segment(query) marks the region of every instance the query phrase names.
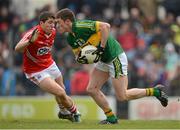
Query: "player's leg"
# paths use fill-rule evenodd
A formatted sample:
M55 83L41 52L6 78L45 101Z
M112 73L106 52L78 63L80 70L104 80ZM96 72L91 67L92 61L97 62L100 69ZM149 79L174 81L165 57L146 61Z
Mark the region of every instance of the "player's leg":
M43 90L52 94L60 98L62 103L66 108L70 108L71 107L73 103L71 99L67 96L65 90L57 84L54 80L49 77L44 78L41 82L40 82L38 86Z
M80 117L81 115L77 109L76 105L73 103L73 106L70 108L69 109L65 108L63 104L62 103L61 99L57 96L56 95L56 100L59 106L60 110L58 114L58 117L62 119L66 119L70 120L74 122L78 122L80 121ZM65 87L63 82L63 78L61 75L54 80L65 90ZM70 98L69 95L68 97Z
M61 118L65 119L66 117L69 118L71 114L64 106L61 101L61 99L57 96L55 96L55 98L60 110L58 114L58 117ZM65 87L63 83L63 79L62 76L60 76L56 78L55 80L65 91Z
M57 96L55 96L55 98L61 112L62 111L64 113L68 113L66 109L63 105L60 98ZM63 80L62 77L63 76L60 76L54 80L65 90L65 87L62 80Z
M67 97L65 90L58 84L52 79L49 77L48 77L44 79L39 83L39 85L41 89L50 93L56 96L61 99L61 102L65 108L67 108L72 114L73 112L73 117L71 121L74 122L80 122L80 120L79 115L76 114L79 114L75 112L77 112L76 108L77 109L72 100L68 95Z
M56 76L59 76L62 82L62 76L60 72L57 68L57 67L54 62L50 67L46 69L36 73L28 74L25 73L26 77L30 80L36 84L42 89L52 94L59 99L61 99L57 101L73 113L73 112L75 113L77 112L76 108L77 109L72 100L69 96L67 96L64 88L64 84L62 83L58 84L54 79L56 79ZM74 122L78 122L81 120L71 120ZM57 74L53 74L57 72L59 73ZM75 119L79 119L81 118L77 118ZM62 87L60 86L61 84L62 86Z
M140 98L146 96L146 89L140 89L136 88L130 89L127 90L128 82L128 77L126 76L121 76L118 78L112 78L112 83L115 90L115 93L117 97L117 99L121 101L135 99Z
M110 124L117 123L117 119L108 103L108 102L105 96L100 89L101 89L102 85L108 80L109 76L108 72L105 72L95 68L92 72L90 76L90 79L87 89L88 94L93 98L96 103L104 112L107 117L107 119L99 123L104 124L108 124L108 123Z
M112 63L110 73L113 78L112 79L113 86L114 88L118 99L122 101L125 100L129 100L136 99L147 96L154 96L158 98L163 106L167 106L168 101L167 98L166 94L160 89L162 89L162 85L158 85L153 88L142 89L136 88L131 89L127 89L128 84L127 69L127 59L125 54L124 53L118 56Z
M112 80L113 86L115 90L116 95L119 101L120 99L120 101L136 99L148 96L153 96L157 97L157 98L161 103L165 108L168 104L168 100L167 98L168 98L166 94L162 91L163 85L157 85L153 88L140 89L138 88L127 89L128 84L128 80L127 76L122 76L117 79L113 78Z
M73 102L73 104L70 108L66 108L61 100L64 100L60 98L62 97L60 97L56 95L55 94L55 98L58 105L60 109L59 114L58 112L58 116L59 118L68 119L74 122L79 122L80 120L80 115L75 104ZM42 75L44 75L48 74L51 78L55 80L58 85L64 90L65 90L65 85L64 87L63 78L61 72L57 66L55 62L49 67L49 68L43 71L44 74ZM72 100L68 95L67 97Z

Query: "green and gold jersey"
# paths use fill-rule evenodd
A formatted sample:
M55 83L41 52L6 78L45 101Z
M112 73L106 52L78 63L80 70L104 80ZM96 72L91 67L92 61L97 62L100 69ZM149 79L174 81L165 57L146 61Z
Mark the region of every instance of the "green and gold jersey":
M77 55L82 47L83 47L88 44L90 44L96 46L96 47L100 45L101 38L101 34L99 28L99 23L98 21L84 20L79 20L74 22L73 21L72 28L72 32L74 33L69 33L67 39L67 40L69 44L72 48L75 55ZM102 56L101 61L107 63L111 61L121 53L123 52L123 50L119 43L110 35L109 36L106 45L105 50Z

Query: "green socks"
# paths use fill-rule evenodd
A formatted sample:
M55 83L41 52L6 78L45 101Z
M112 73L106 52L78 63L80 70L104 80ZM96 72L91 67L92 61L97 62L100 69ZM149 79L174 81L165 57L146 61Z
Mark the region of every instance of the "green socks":
M160 90L157 88L147 88L146 91L146 95L149 96L153 96L160 97Z
M110 108L109 110L105 110L104 112L106 116L108 121L112 122L116 122L117 121L117 117L115 115Z

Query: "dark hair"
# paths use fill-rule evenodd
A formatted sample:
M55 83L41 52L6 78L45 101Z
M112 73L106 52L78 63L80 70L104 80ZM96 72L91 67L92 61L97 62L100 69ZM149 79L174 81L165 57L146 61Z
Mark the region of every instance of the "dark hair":
M54 14L47 11L40 13L39 18L39 23L41 21L45 22L47 20L51 18L55 19Z
M71 9L66 8L64 9L62 9L56 13L56 18L60 18L65 21L66 20L68 19L72 21L72 22L75 21L75 16L73 12L74 11L69 10Z

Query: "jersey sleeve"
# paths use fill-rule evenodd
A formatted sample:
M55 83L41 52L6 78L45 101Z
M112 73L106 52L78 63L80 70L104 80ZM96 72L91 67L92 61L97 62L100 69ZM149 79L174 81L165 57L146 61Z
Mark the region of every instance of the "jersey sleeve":
M25 33L22 37L20 41L21 42L28 42L31 37L31 36L33 32L36 27L33 28Z
M94 34L93 34L88 38L87 43L93 45L97 47L99 44L101 40L101 36L99 24L101 23L99 21L95 21L95 30L96 30Z
M28 42L30 38L30 37L32 34L32 32L28 32L24 35L23 35L20 41L21 42Z
M96 30L96 32L99 32L100 28L100 22L98 21L97 20L95 24Z
M86 33L91 34L96 33L99 29L99 25L97 21L85 20L84 21L80 21L76 22L75 27L74 25L75 30L79 33Z

